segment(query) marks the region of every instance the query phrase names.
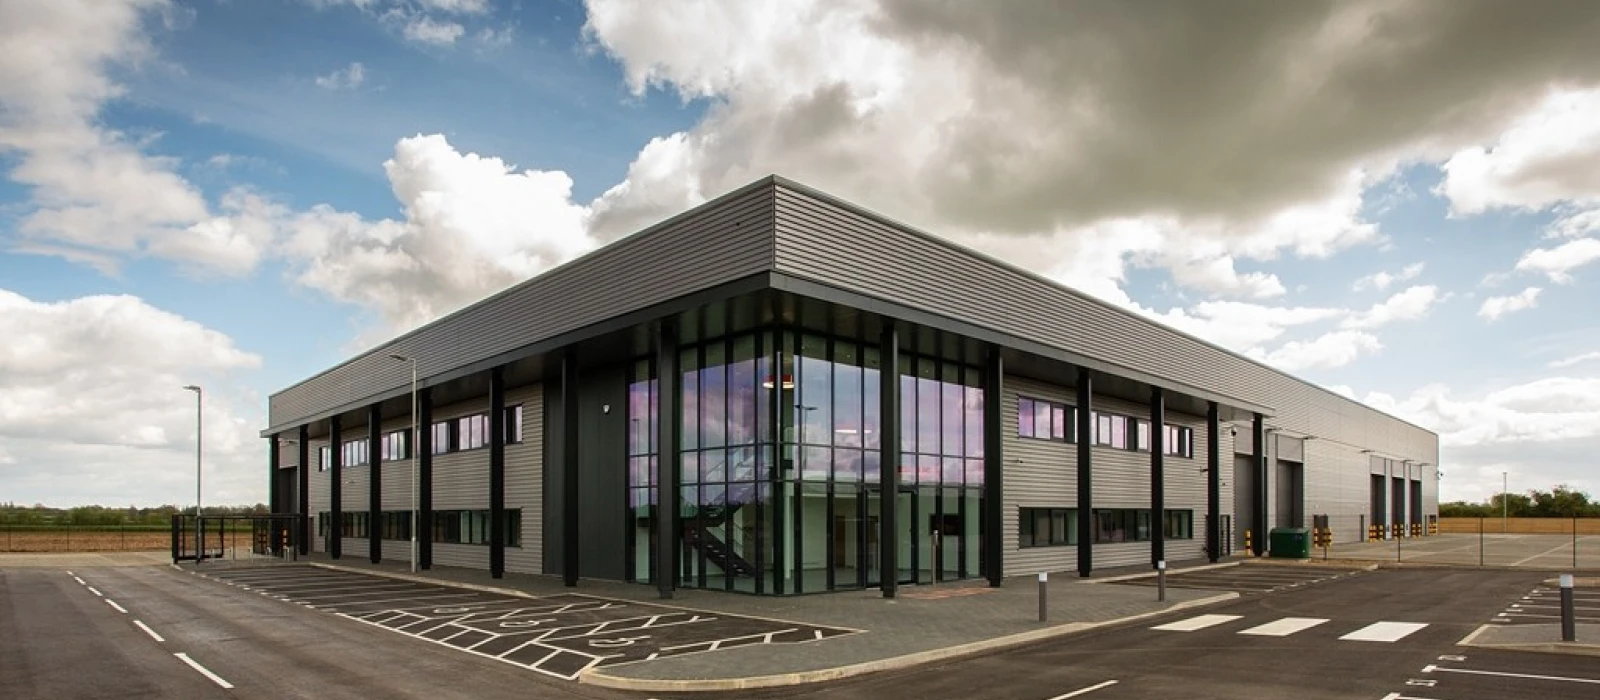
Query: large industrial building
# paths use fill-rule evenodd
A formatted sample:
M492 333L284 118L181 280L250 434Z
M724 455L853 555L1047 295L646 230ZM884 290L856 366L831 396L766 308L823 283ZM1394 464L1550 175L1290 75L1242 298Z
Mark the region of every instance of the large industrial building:
M671 218L368 351L270 397L272 510L303 515L299 546L337 558L410 559L414 501L418 504L418 565L630 581L660 588L706 588L775 596L872 587L892 596L897 585L1103 568L1218 557L1265 547L1269 529L1327 523L1339 541L1414 532L1437 514L1438 439L1434 433L1086 295L785 179L771 176Z

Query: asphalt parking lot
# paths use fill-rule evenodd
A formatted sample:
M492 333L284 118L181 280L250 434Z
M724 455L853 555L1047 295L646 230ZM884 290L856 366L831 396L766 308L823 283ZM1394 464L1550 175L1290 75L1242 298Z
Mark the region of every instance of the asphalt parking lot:
M305 566L218 569L198 574L240 589L387 630L394 633L567 680L575 680L585 670L598 666L651 660L681 654L711 652L752 645L809 642L856 633L857 630L571 594L537 597L523 597Z
M1361 568L1318 565L1299 566L1268 564L1241 564L1225 567L1175 571L1167 574L1167 587L1238 592L1242 595L1269 593L1301 588L1365 573ZM1158 586L1157 579L1152 575L1112 582L1121 585Z
M1540 534L1441 534L1430 536L1393 539L1385 541L1335 544L1327 553L1332 559L1438 564L1462 566L1480 566L1521 567L1546 570L1579 570L1600 571L1600 535Z

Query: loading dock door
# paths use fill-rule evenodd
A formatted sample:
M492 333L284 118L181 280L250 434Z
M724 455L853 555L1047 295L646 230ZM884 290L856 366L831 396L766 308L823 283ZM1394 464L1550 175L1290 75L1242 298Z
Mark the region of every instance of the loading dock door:
M1410 480L1409 498L1410 502L1409 516L1410 522L1414 525L1419 525L1423 522L1422 509L1422 499L1421 484L1420 480Z
M1276 527L1288 527L1295 528L1304 527L1304 469L1302 464L1278 459L1274 484Z
M1392 509L1390 523L1398 531L1403 531L1403 526L1405 522L1406 502L1406 480L1401 477L1391 478L1392 484L1391 497ZM1403 532L1396 533L1403 536Z
M1386 476L1379 474L1371 475L1371 510L1370 525L1383 527L1388 523L1387 508Z

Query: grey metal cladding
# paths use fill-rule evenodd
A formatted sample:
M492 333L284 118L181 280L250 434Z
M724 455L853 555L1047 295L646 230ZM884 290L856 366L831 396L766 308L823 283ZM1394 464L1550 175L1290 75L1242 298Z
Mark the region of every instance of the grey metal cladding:
M1329 430L1318 435L1422 461L1437 461L1437 435L1206 342L1092 298L1015 267L881 217L827 195L779 178L775 186L775 273L784 276L859 293L887 302L1107 363L1117 368L1170 381L1179 392L1189 387L1273 409L1271 424L1311 434L1314 413L1322 411Z
M269 406L269 430L296 424L329 410L402 387L409 382L408 372L386 355L393 352L416 356L422 377L435 375L694 292L768 271L772 264L773 187L769 180L762 180L558 267L392 341L271 396Z

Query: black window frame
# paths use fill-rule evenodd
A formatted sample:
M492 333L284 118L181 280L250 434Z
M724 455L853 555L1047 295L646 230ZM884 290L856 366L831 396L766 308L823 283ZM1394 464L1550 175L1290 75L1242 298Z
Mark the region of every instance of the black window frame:
M1018 394L1017 414L1018 418L1017 437L1071 444L1076 443L1076 431L1075 406L1067 403L1035 398ZM1024 425L1022 420L1024 403L1030 407L1029 415L1036 417L1041 407L1050 413L1050 435L1044 436L1037 435L1037 418L1028 421L1028 425ZM1062 413L1061 436L1057 437L1055 433L1057 428L1055 417L1057 409Z
M1018 547L1022 549L1073 546L1078 544L1080 533L1075 532L1077 508L1031 507L1023 507L1019 509L1018 534ZM1052 526L1043 541L1040 540L1037 524L1041 514ZM1055 538L1056 530L1054 526L1057 522L1061 522L1060 539Z

